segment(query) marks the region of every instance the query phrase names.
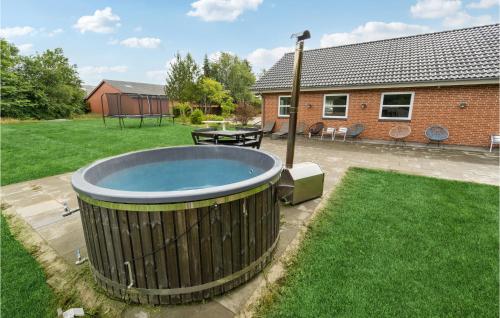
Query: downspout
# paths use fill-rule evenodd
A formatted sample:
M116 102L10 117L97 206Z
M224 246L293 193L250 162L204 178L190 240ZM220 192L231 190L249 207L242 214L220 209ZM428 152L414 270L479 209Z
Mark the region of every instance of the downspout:
M260 93L259 95L260 95L262 103L261 106L262 113L261 117L262 115L261 124L261 129L263 129L265 124L265 99L264 95Z

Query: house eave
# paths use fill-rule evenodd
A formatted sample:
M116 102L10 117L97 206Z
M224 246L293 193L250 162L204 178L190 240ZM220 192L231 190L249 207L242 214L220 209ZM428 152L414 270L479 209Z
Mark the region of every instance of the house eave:
M328 91L362 90L373 89L398 88L421 87L431 87L454 86L461 86L484 85L499 84L499 78L490 78L492 79L470 80L437 81L419 82L391 83L385 84L350 85L342 86L333 86L311 87L301 88L301 92ZM257 94L291 92L291 87L288 88L253 89L251 90Z

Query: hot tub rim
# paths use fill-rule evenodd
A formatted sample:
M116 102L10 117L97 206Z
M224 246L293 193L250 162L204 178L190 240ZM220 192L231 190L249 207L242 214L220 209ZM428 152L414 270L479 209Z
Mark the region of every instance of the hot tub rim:
M72 176L71 184L74 190L79 194L98 201L111 202L130 204L161 204L194 202L228 196L247 191L271 182L275 182L281 173L283 166L281 159L275 155L266 151L247 148L241 148L232 146L216 145L183 146L165 147L134 151L97 160L77 170ZM259 175L239 182L199 189L170 191L129 191L119 190L101 187L91 183L85 179L85 173L94 167L106 161L131 155L137 153L145 153L155 151L160 151L164 149L197 148L201 147L217 147L223 149L231 149L231 151L238 149L242 151L251 151L266 155L274 161L273 166Z

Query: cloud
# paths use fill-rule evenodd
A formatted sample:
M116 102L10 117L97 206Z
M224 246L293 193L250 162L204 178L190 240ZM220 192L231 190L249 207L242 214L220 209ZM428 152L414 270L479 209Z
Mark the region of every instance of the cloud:
M476 26L490 24L494 23L493 19L490 15L472 16L465 11L461 11L454 15L449 17L446 17L443 21L443 26L450 28L466 27L471 26Z
M14 27L0 28L0 37L2 37L8 39L15 37L25 36L28 35L32 34L36 31L33 27L27 26L19 27L21 26L18 26Z
M23 44L17 45L17 47L19 50L20 54L24 54L23 55L27 54L31 52L33 47L33 44L29 43L27 43Z
M5 38L9 40L16 37L29 36L38 35L43 36L52 37L63 32L63 29L59 28L55 29L51 31L47 31L45 27L39 28L34 28L30 26L18 26L14 27L0 28L0 37Z
M124 65L119 65L115 66L88 66L80 67L78 72L82 75L98 75L108 73L124 73L128 71L128 67Z
M326 47L340 45L371 41L418 34L424 33L432 31L430 27L421 25L415 25L396 22L387 23L383 22L368 22L363 25L356 27L352 32L324 34L322 37L320 42L322 47Z
M133 31L136 32L141 32L143 30L142 26L138 26L134 28Z
M120 41L120 44L127 47L136 48L146 48L151 49L156 48L160 45L161 41L161 40L157 38L147 37L139 38L135 37L131 37L124 40Z
M493 23L494 19L490 15L472 16L467 12L462 9L462 4L461 0L418 0L417 3L410 8L412 15L417 18L432 19L439 18L443 18L442 25L447 28L453 28L473 26L483 25ZM481 0L478 2L474 2L467 5L468 8L483 9L498 5L498 0Z
M54 30L47 33L47 36L52 37L63 32L63 29L59 28L58 29L54 29Z
M89 16L83 16L79 18L77 22L73 27L77 29L82 33L84 33L87 31L98 33L110 33L114 32L115 28L120 26L120 17L112 13L112 7L107 7L102 10L96 10L93 15Z
M418 0L415 5L411 6L410 10L414 18L430 19L446 17L454 14L460 10L462 5L460 0Z
M257 72L263 69L268 69L286 53L291 52L295 49L292 47L278 47L270 49L259 48L255 50L248 54L246 58L250 63L255 71Z
M262 4L263 0L199 0L191 3L192 10L187 13L187 15L201 18L204 21L210 22L217 21L227 21L231 22L236 20L245 10L257 10L258 6Z
M497 6L500 4L499 0L481 0L478 2L473 2L468 4L467 6L468 8L477 9L486 9L492 7Z
M172 63L174 63L176 59L172 58L166 62L163 69L155 70L151 70L146 72L146 76L154 82L156 83L163 84L165 83L167 75L171 67Z

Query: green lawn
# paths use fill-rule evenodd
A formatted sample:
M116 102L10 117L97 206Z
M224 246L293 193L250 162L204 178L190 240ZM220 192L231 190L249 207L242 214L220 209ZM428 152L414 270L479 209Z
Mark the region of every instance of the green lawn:
M139 129L137 120L130 120L126 121L128 128L120 130L116 120L110 121L108 129L104 127L101 119L88 119L86 120L58 121L47 121L5 124L1 124L1 184L4 185L58 174L75 170L97 159L130 151L155 147L191 144L191 127L178 124L172 125L170 119L160 127L154 127L155 120L146 120L145 125Z
M313 223L295 260L289 268L286 276L270 298L261 306L259 314L268 317L493 317L498 317L499 307L498 253L499 249L498 225L499 189L493 186L458 182L372 170L352 169L347 174L325 209Z
M40 266L35 260L12 235L10 231L3 215L0 216L1 228L1 259L0 263L1 275L1 290L0 305L2 317L23 317L27 318L32 317L56 317L56 304L55 297L52 291L46 283L45 275Z

